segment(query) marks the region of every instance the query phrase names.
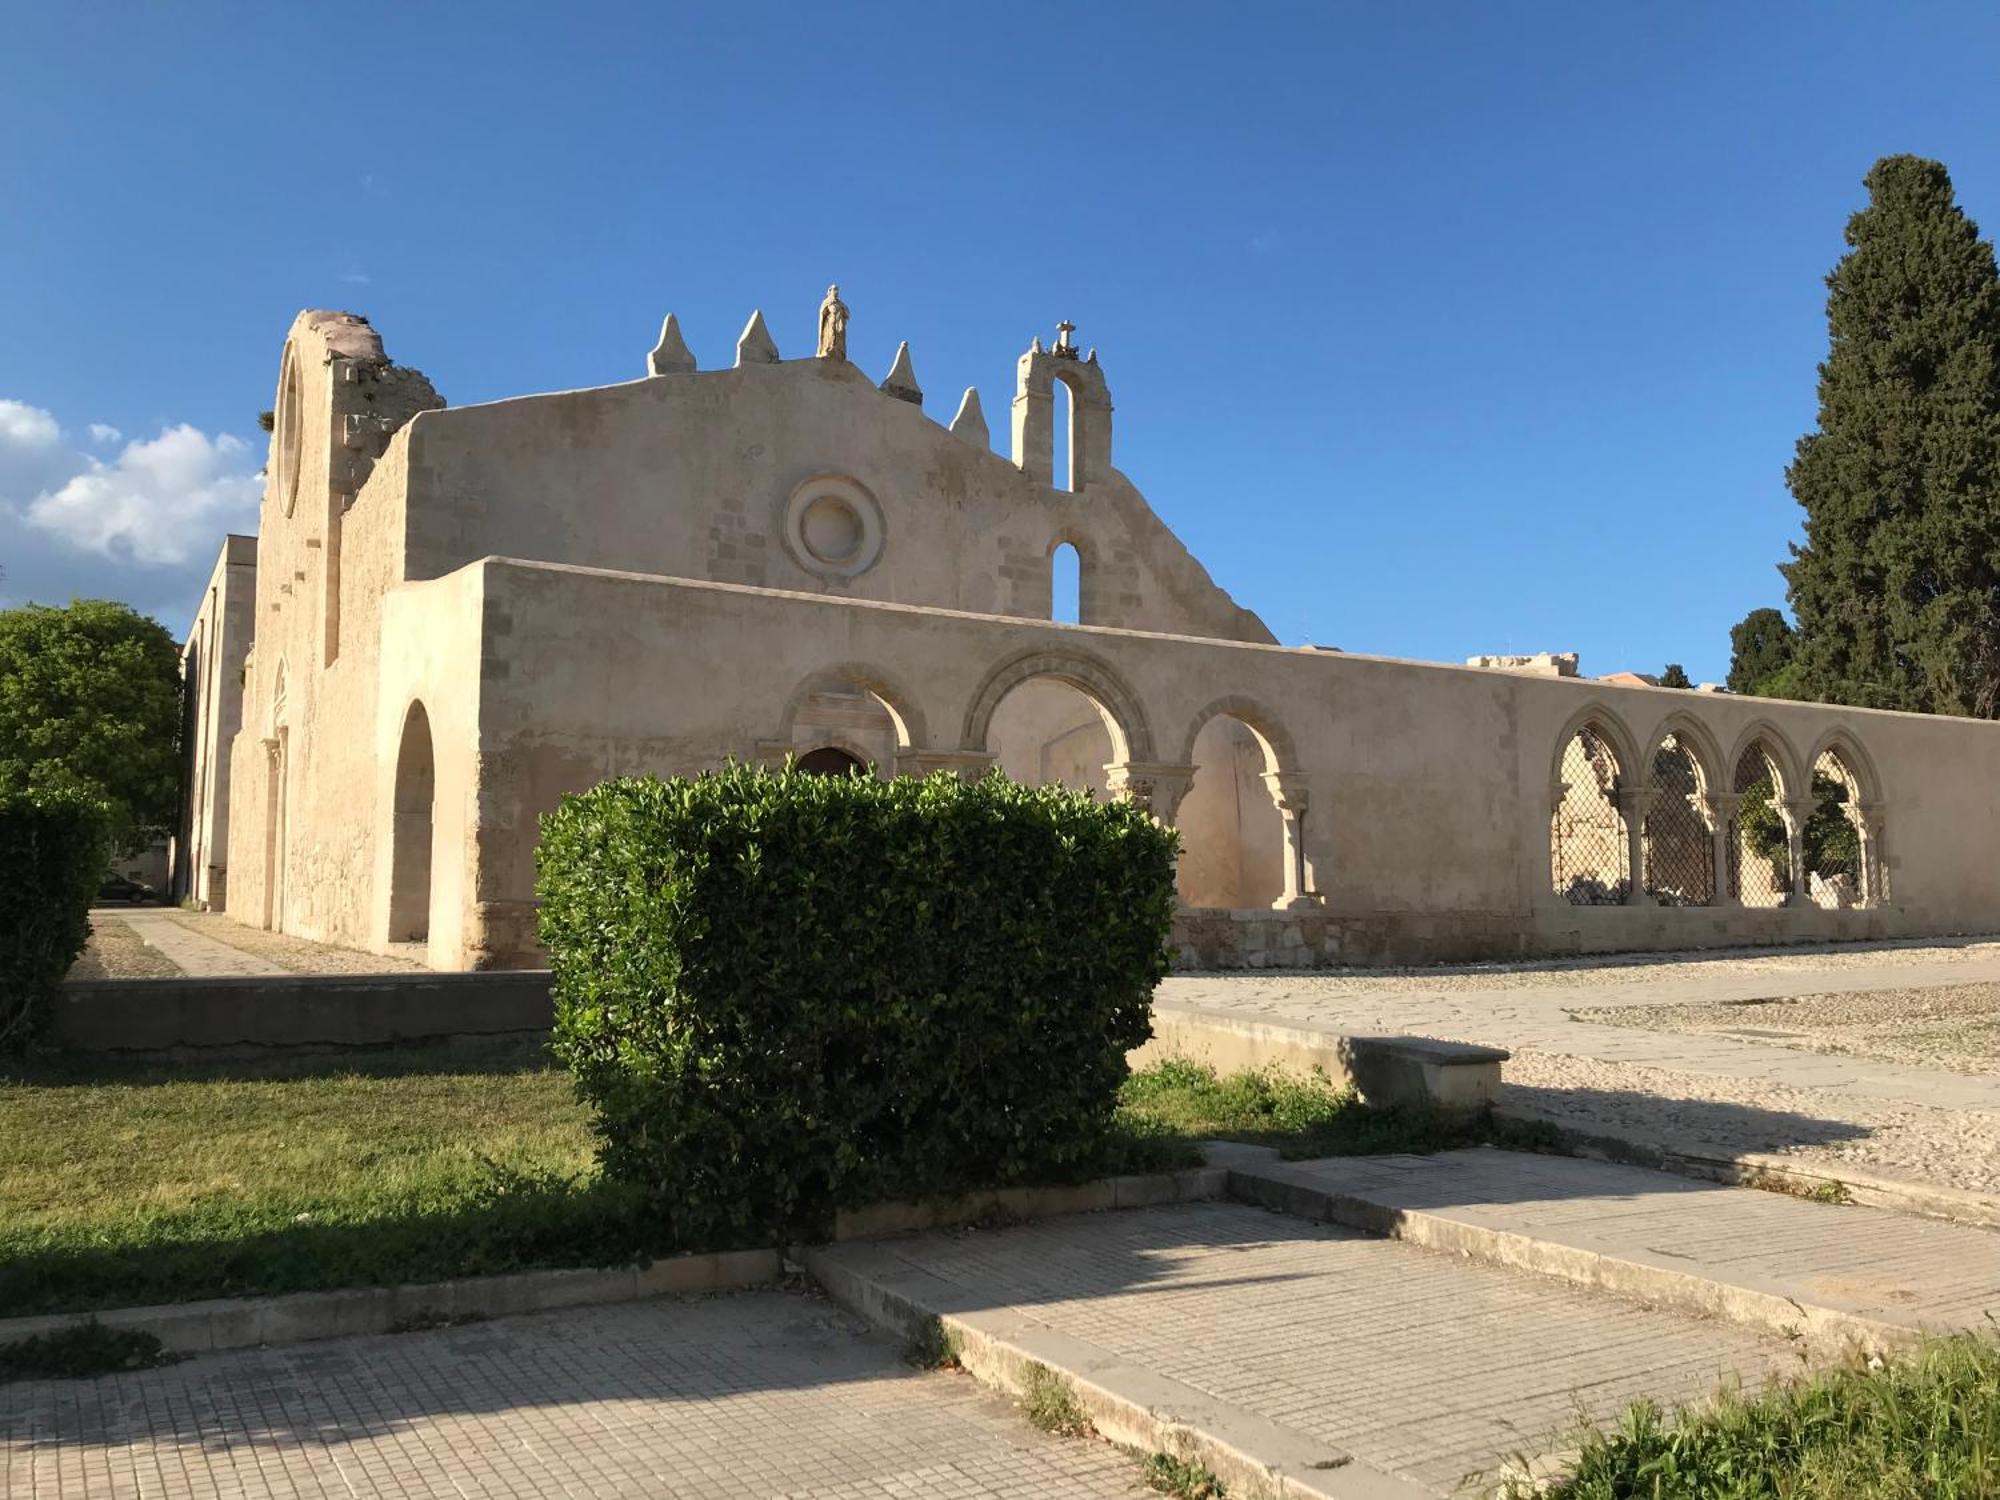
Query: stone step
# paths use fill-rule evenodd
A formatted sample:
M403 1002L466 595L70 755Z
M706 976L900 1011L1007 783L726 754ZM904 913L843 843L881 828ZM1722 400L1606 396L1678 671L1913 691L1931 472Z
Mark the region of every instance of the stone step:
M1295 1216L1355 1228L1473 1259L1548 1276L1674 1311L1728 1320L1807 1342L1822 1351L1860 1347L1871 1352L1909 1344L1924 1334L1983 1328L2000 1312L2000 1235L1982 1228L1690 1181L1627 1165L1482 1148L1423 1156L1358 1157L1286 1162L1264 1148L1218 1143L1210 1147L1210 1164L1228 1167L1230 1196Z

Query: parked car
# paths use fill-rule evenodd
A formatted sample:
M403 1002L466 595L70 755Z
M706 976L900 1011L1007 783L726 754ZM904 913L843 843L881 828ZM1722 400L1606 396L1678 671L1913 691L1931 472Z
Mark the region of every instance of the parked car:
M124 901L134 904L157 899L157 892L151 887L141 882L113 874L105 877L98 889L98 900L103 901Z

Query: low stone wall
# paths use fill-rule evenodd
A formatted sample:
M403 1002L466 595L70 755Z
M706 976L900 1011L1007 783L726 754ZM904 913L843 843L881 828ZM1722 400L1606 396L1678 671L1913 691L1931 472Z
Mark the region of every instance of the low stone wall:
M1297 969L1384 965L1417 966L1645 952L1881 940L1930 935L1897 908L1868 909L1685 907L1579 907L1554 902L1525 913L1451 912L1332 913L1322 909L1233 910L1182 908L1172 919L1174 966L1182 970Z
M55 1006L47 1043L63 1051L94 1053L252 1053L270 1049L334 1049L440 1041L500 1042L546 1036L553 1020L548 971L491 971L468 973L399 973L376 975L302 975L126 980L71 981Z

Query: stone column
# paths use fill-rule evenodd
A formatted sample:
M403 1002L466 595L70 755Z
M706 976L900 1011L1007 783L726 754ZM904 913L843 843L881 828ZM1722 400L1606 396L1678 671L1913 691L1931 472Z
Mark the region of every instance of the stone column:
M1806 868L1803 837L1805 827L1818 803L1811 797L1774 801L1786 829L1788 866L1790 874L1790 888L1782 904L1789 907L1811 906L1809 874Z
M1306 776L1297 772L1265 772L1262 777L1281 816L1283 828L1285 864L1283 893L1277 906L1282 909L1310 908L1319 904L1319 899L1311 890L1304 849L1303 826L1309 802Z
M1702 798L1702 810L1709 823L1712 839L1714 875L1714 893L1712 905L1724 907L1737 907L1741 905L1740 892L1731 888L1729 880L1730 854L1735 827L1742 800L1741 793L1710 793Z
M1859 905L1865 908L1876 908L1888 905L1888 893L1882 847L1884 815L1881 803L1851 803L1859 839L1861 889L1859 893Z
M1647 892L1648 885L1644 836L1645 819L1656 799L1656 792L1646 788L1621 788L1616 795L1617 804L1625 821L1628 851L1629 888L1625 903L1629 906L1648 906L1654 904Z

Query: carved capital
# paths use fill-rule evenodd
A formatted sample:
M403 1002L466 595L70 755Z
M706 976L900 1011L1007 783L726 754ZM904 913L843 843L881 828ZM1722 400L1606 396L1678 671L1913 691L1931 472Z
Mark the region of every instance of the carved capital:
M1281 813L1294 816L1302 816L1309 806L1309 782L1304 773L1295 771L1264 772L1261 778Z
M1113 796L1127 799L1142 807L1162 821L1171 823L1192 783L1195 770L1194 766L1160 763L1129 761L1107 766L1107 788Z

